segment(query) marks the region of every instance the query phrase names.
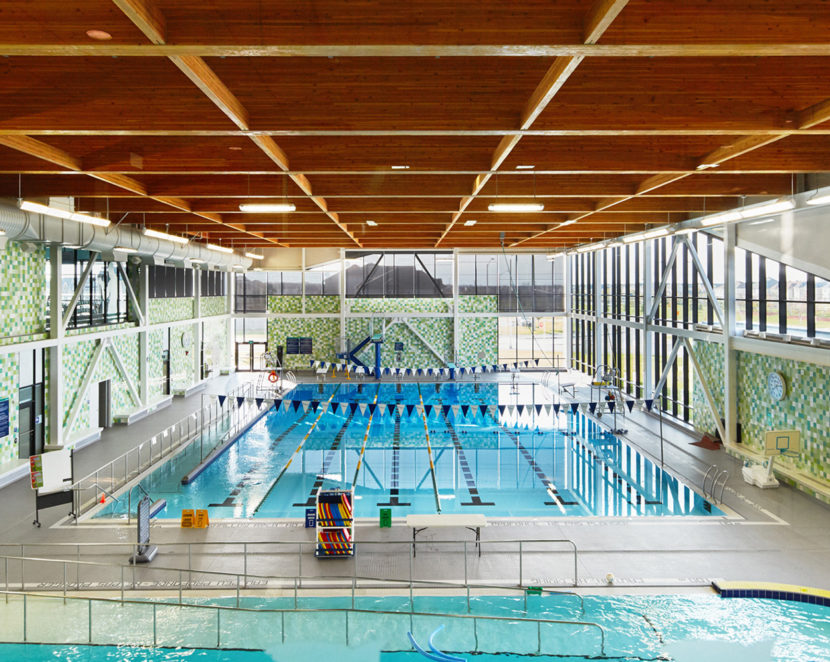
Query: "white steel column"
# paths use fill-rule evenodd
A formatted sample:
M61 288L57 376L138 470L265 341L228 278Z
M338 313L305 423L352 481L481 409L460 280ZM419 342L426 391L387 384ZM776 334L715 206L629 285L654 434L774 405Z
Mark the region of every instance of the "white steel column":
M306 248L301 248L301 312L304 316L306 310Z
M145 406L149 404L149 364L151 360L160 361L162 357L150 357L148 344L149 322L149 267L141 263L138 267L138 288L137 303L140 317L139 346L139 390L141 402Z
M233 316L235 303L235 294L237 273L231 272L228 276L228 285L226 289L226 312L229 316L226 321L226 332L225 365L230 371L235 369L235 346L236 341L235 334L235 325ZM266 321L266 340L267 338L267 319Z
M50 338L57 342L49 347L49 367L48 371L49 387L48 417L49 423L49 437L45 442L51 446L62 446L64 442L63 419L64 383L63 379L62 358L63 341L65 334L62 312L62 246L58 244L50 244L50 281L49 285L50 307Z
M594 292L594 314L595 331L594 340L595 368L603 364L604 342L604 324L602 320L605 314L604 303L603 288L605 284L602 280L602 271L600 267L600 255L605 249L600 249L589 254L593 258Z
M737 332L736 323L736 288L735 265L736 229L735 224L728 224L724 229L724 271L725 275L724 308L724 376L725 444L732 445L737 442L737 355L734 346L734 340Z
M564 337L565 341L564 358L565 356L564 364L569 370L572 366L572 340L571 333L572 329L571 316L571 281L572 255L565 254L560 257L563 261L563 279L564 317ZM555 339L554 341L554 354L555 352ZM554 320L554 330L555 328L555 318Z
M340 251L340 337L344 339L346 338L346 278L345 253L345 249L341 248ZM347 347L340 348L345 351Z
M192 384L200 382L202 378L202 363L201 358L202 340L201 301L201 271L194 269L190 269L194 281L193 285L194 299L194 318L193 331L192 335L193 339L191 346L193 366L194 370Z
M653 301L653 241L643 241L642 246L642 258L641 265L643 277L643 288L642 292L643 302L643 345L642 350L644 359L644 370L643 381L644 393L651 393L654 389L653 365L654 361L654 334L649 331L649 323L648 314L651 309Z
M458 255L457 249L453 249L453 287L452 291L453 319L453 362L458 364L459 348L459 334L460 330L459 311L459 278Z

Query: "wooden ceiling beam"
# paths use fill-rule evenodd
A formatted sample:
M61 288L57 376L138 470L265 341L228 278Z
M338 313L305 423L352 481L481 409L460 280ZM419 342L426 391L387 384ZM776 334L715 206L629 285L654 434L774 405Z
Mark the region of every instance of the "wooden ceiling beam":
M557 56L524 106L521 116L519 130L527 130L544 110L583 60L583 56L575 55ZM628 0L597 0L586 18L586 31L584 37L586 44L593 45L610 26L613 21L624 7ZM489 173L485 176L478 176L472 194L461 199L458 211L453 214L449 223L435 244L437 248L455 226L462 214L491 177ZM495 173L520 141L520 135L504 137L499 144L491 161L491 173Z
M170 54L169 58L214 105L219 109L241 130L250 131L250 120L248 111L207 63L200 56L191 54ZM157 29L159 24L164 25L164 15L152 6L152 0L113 0L116 4L135 25L156 45L165 43L164 31ZM250 139L275 163L284 171L289 171L289 162L286 154L270 136L249 135ZM288 174L291 178L309 198L327 214L335 224L359 246L358 240L339 222L336 214L328 212L324 198L313 196L311 186L306 177L301 174ZM143 19L146 13L156 17L157 23L152 24ZM135 12L135 4L143 8L145 12Z
M668 44L479 44L392 44L382 45L360 44L229 44L155 44L145 45L105 43L48 44L10 43L0 44L0 50L4 55L24 57L161 57L328 58L428 58L441 57L454 58L556 57L603 58L713 58L748 57L830 57L830 43L825 42L807 43L690 43Z
M154 45L163 45L166 41L166 26L164 17L152 0L113 0L114 4L149 38Z
M57 165L70 170L77 171L82 170L82 165L80 159L77 159L66 152L41 141L25 135L18 135L14 136L0 136L0 144L14 150Z

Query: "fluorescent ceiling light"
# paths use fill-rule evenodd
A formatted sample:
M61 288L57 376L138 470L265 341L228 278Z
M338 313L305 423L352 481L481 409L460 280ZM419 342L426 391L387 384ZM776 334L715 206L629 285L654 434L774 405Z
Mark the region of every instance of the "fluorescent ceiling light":
M0 229L0 236L5 236L6 234L5 230Z
M712 168L716 168L720 165L717 163L702 163L697 166L696 165L696 170L700 171Z
M754 226L766 224L770 223L775 221L777 219L771 218L765 218L767 219L763 219L749 223L748 225Z
M245 255L246 257L257 260L262 260L264 259L264 255L258 255L254 253L248 252L246 252Z
M137 251L138 250L128 247L121 246L117 246L112 250L127 253L136 253Z
M110 220L84 214L52 207L28 201L22 200L17 204L21 210L45 215L66 220L71 220L82 223L103 227L108 227L110 224Z
M488 206L489 211L498 212L535 212L542 211L544 207L543 203L493 203Z
M393 170L406 170L410 168L410 166L401 164L402 165L392 165L391 168Z
M373 227L375 227L379 224L373 220L366 220L366 225Z
M664 227L656 229L644 233L642 236L643 239L648 239L657 238L669 234L669 230Z
M465 221L464 226L471 227L475 225L476 225L477 221L478 220L472 219Z
M224 253L228 254L233 253L233 249L228 247L223 246L209 243L207 243L206 248L213 251L218 252Z
M518 165L514 168L517 170L530 170L535 168L535 165Z
M146 228L142 231L145 236L160 239L171 241L180 244L185 244L189 243L189 239L185 237L170 234L152 229Z
M816 206L830 204L830 194L826 194L820 196L814 197L806 201L806 205Z
M640 234L634 234L632 235L627 235L622 238L623 243L628 244L640 241L642 241L644 237Z
M745 219L755 218L769 214L773 214L794 209L795 205L792 200L777 200L753 206L738 210L734 210L706 218L700 221L702 225L708 227L714 225L727 223Z
M576 251L580 253L588 252L597 250L604 247L600 244L590 244L588 245L584 245L577 248Z
M742 219L740 212L735 211L731 211L705 218L700 221L702 226L709 227L714 225L723 224L736 221Z
M680 235L689 235L693 234L698 231L698 228L681 228L675 232L675 234Z
M204 264L205 262L205 260L198 258L190 258L190 262L193 263Z
M558 225L559 228L567 226L575 223L578 221L575 219L572 219L564 221Z
M281 213L294 212L296 208L295 204L291 203L244 203L239 205L239 211L246 213Z

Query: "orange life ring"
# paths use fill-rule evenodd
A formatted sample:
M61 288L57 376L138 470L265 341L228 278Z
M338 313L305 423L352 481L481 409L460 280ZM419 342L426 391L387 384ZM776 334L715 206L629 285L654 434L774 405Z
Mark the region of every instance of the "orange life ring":
M272 370L268 376L268 380L272 383L274 383L278 381L278 377L276 372Z

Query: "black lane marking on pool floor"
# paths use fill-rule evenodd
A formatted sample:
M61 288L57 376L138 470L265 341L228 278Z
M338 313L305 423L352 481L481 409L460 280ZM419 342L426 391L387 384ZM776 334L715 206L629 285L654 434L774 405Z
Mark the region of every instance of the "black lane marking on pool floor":
M349 414L341 429L338 431L333 440L330 448L326 453L321 469L311 489L306 502L291 504L295 507L311 507L316 506L317 492L325 480L322 476L328 473L329 466L334 458L346 431L355 414L355 410L349 412Z
M390 498L388 502L377 503L378 506L410 506L412 503L399 501L399 485L400 463L400 434L401 414L396 407L395 419L395 423L393 435L392 454L392 463L390 483Z
M591 448L578 438L574 437L575 443L579 444L583 449L591 458L594 463L600 463L609 469L613 479L621 496L633 507L637 507L638 504L642 503L646 505L662 505L662 500L650 500L633 486L631 481L618 474L604 459ZM634 504L631 500L632 495L634 498Z
M262 467L256 466L245 473L226 499L221 503L208 504L208 507L233 507L237 505L235 498L254 477L257 472L262 472ZM267 452L273 452L286 437L295 429L299 426L308 415L308 411L306 411L271 443Z
M441 411L455 448L460 467L462 471L471 500L469 503L460 503L460 506L495 506L495 502L483 502L480 496L463 447L460 442L446 411L445 412L442 406Z
M559 499L559 502L553 501L545 501L544 504L557 506L562 505L574 506L579 504L575 501L566 501L558 491L553 481L549 479L536 462L531 453L521 443L516 435L508 429L502 426L502 428L506 434L513 442L534 473L546 489L550 489L555 496Z

